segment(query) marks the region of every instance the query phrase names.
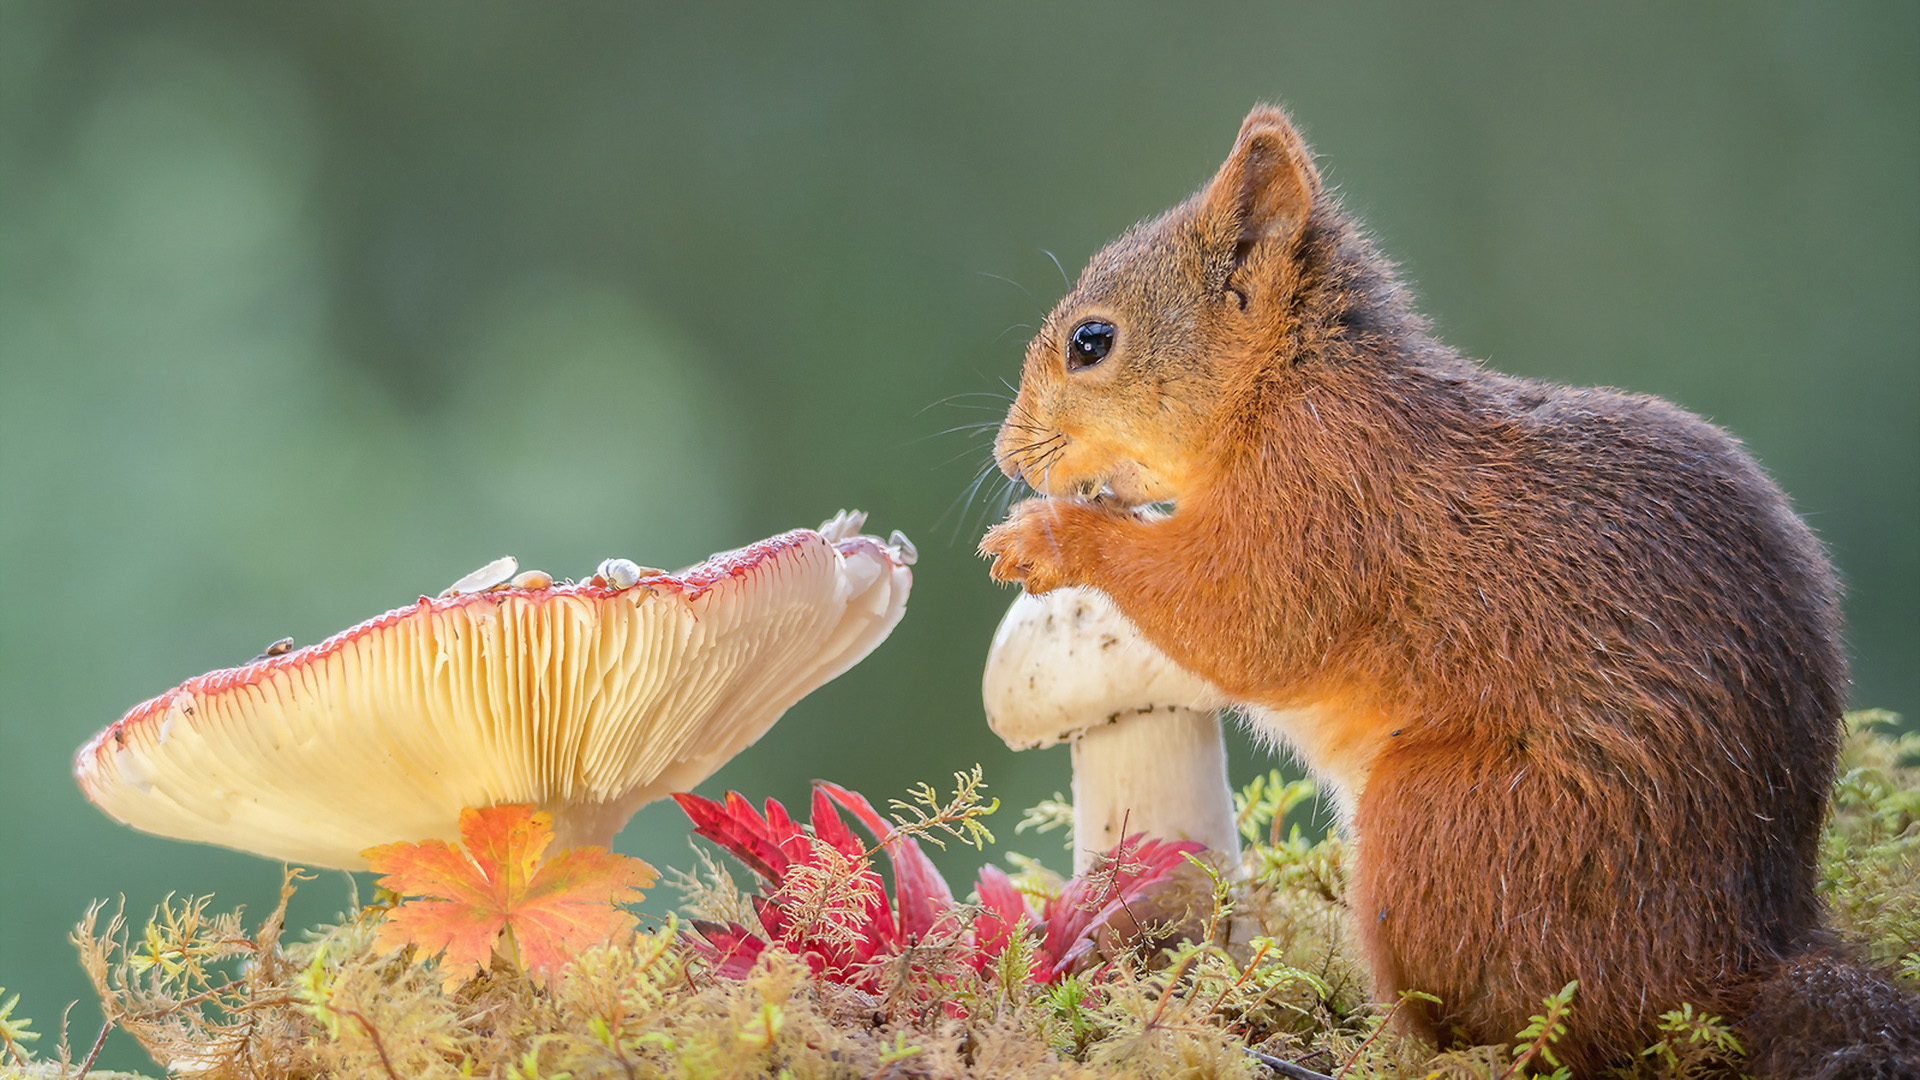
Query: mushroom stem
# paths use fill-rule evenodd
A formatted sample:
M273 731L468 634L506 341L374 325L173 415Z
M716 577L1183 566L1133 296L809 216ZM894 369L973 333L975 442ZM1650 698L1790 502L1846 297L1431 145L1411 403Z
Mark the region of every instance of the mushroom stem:
M614 839L632 815L636 807L614 803L587 803L572 805L557 803L545 807L553 816L553 850L558 851L573 847L589 845L611 849Z
M1239 846L1217 706L1222 696L1201 678L1183 669L1148 641L1105 594L1086 588L1062 588L1040 596L1025 594L1014 601L996 632L983 676L983 700L991 727L1015 750L1065 742L1072 743L1076 871L1084 871L1129 834L1206 844L1219 869L1237 868Z
M1232 803L1220 720L1217 712L1170 705L1150 712L1123 716L1078 736L1072 743L1075 873L1084 872L1128 835L1139 834L1173 840L1192 840L1206 845L1215 865L1227 870L1238 865L1239 840Z

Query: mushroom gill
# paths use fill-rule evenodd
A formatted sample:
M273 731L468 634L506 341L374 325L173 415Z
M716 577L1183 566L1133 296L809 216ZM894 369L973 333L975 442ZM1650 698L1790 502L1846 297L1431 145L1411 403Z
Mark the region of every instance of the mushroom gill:
M79 750L75 768L81 787L108 815L142 830L310 865L363 869L362 850L392 840L454 839L462 808L528 802L554 814L558 844L607 843L640 805L698 783L763 734L793 702L852 666L882 641L901 617L911 582L912 547L898 533L889 541L856 534L861 520L842 517L818 530L795 530L719 556L677 574L599 574L584 583L453 592L387 613L310 646L200 676L129 711Z

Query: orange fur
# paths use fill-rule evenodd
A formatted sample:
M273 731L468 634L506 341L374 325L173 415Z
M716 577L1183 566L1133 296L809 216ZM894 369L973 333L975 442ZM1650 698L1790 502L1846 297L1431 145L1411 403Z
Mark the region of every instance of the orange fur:
M1319 184L1309 152L1283 114L1263 107L1250 114L1227 162L1197 195L1099 252L1030 344L1018 397L995 447L1002 469L1039 491L982 540L995 577L1038 592L1069 584L1105 590L1161 649L1249 705L1341 791L1356 841L1352 901L1380 996L1415 987L1444 1000L1412 1023L1445 1043L1506 1040L1568 979L1582 983L1563 1056L1583 1076L1652 1042L1657 1015L1685 1001L1740 1016L1774 971L1821 939L1814 866L1846 682L1835 581L1820 546L1758 466L1727 433L1661 400L1612 391L1561 387L1492 373L1434 341L1385 262ZM1069 335L1089 318L1114 327L1111 352L1087 367L1065 364ZM1910 999L1901 1003L1887 1030L1919 1026ZM1176 504L1164 519L1136 513L1143 502Z

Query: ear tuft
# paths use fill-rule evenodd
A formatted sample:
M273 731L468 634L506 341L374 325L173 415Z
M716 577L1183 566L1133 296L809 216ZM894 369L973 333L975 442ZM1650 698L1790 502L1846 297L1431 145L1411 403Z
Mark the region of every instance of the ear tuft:
M1321 186L1308 149L1284 112L1274 106L1256 106L1246 117L1230 155L1206 189L1202 199L1207 213L1221 218L1237 237L1236 262L1262 240L1289 238L1306 220Z

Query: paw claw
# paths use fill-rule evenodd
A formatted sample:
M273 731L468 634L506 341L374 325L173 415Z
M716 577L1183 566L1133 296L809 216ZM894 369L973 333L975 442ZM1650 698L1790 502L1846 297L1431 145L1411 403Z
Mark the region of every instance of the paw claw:
M979 546L979 554L992 560L989 572L994 581L1022 584L1029 593L1040 594L1069 583L1070 529L1073 507L1042 498L1029 500L1013 507L1006 520L987 531Z

